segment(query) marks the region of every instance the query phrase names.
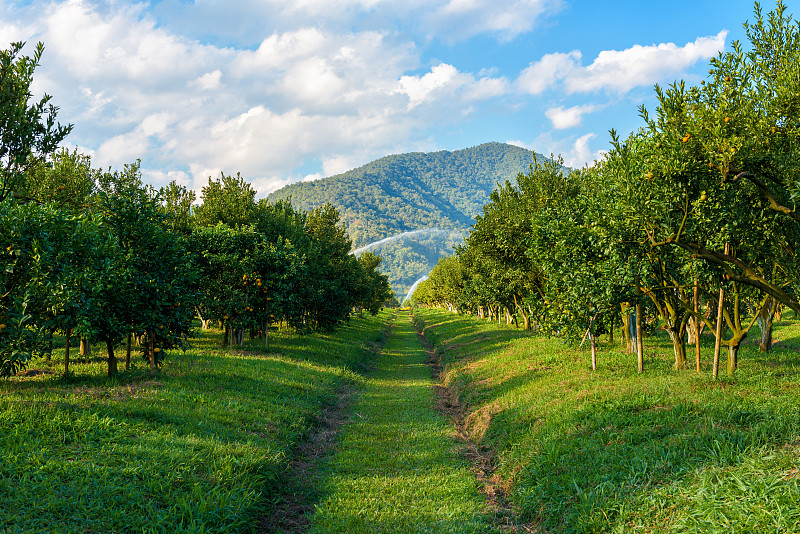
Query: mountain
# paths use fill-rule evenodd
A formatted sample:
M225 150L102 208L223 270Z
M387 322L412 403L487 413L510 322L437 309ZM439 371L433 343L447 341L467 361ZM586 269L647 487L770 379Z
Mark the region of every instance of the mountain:
M390 155L344 173L315 181L291 184L269 195L268 202L289 198L294 206L308 211L328 201L338 209L355 248L372 249L384 258L382 269L389 277L397 296L401 299L416 280L427 274L439 258L452 252L453 246L461 241L498 182L513 181L519 172L526 172L534 159L534 152L510 144L488 143L462 150Z

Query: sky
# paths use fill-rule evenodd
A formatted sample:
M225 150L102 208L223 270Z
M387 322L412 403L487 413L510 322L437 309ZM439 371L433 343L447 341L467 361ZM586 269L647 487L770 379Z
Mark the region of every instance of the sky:
M542 153L561 155L570 167L589 165L608 148L611 128L624 136L643 125L638 108L656 109L654 84L667 85L681 79L695 85L708 74L709 59L730 48L733 40L746 41L743 23L753 19L753 2L738 0L673 0L669 2L593 0L169 0L136 2L81 0L0 0L0 48L18 40L28 43L22 53L32 54L35 42L44 42L45 52L34 76L34 95L49 94L59 108L58 121L75 125L64 146L92 155L93 166L117 169L140 158L144 180L158 187L173 180L199 192L211 177L240 173L263 196L291 182L335 175L389 154L419 151L457 150L493 141L513 143Z

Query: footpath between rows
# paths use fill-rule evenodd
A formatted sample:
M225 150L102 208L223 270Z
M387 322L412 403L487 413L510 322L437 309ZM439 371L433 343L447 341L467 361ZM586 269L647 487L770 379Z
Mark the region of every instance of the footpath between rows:
M334 453L323 463L320 492L322 497L311 518L309 533L446 533L450 534L494 532L480 486L466 461L460 457L453 427L446 415L437 412L430 369L425 362L427 354L413 327L408 312L396 315L384 350L376 355L374 369L367 374L364 388L354 398L339 433Z

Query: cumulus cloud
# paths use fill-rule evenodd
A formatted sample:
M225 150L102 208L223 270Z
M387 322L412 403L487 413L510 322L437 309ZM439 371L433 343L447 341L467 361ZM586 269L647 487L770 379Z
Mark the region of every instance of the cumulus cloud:
M432 71L422 76L402 76L399 82L403 93L407 94L409 101L408 108L411 109L424 102L437 93L447 92L451 92L457 89L466 83L465 75L459 73L456 68L451 65L442 63L432 68Z
M456 123L474 112L485 111L487 101L517 109L556 85L565 92L623 91L632 86L652 83L667 74L676 72L724 44L725 32L680 47L670 44L603 52L588 66L583 66L581 52L547 54L510 81L495 65L482 65L473 72L450 58L428 60L430 39L452 42L480 35L503 41L533 30L544 18L563 8L563 0L509 0L500 10L494 0L245 0L233 3L221 0L164 0L154 3L100 2L96 0L31 0L0 11L0 37L8 41L44 41L47 47L41 67L36 72L34 91L51 93L60 109L59 120L76 124L69 141L92 153L96 164L117 167L141 157L145 175L158 182L174 178L199 190L210 176L240 172L263 193L295 180L339 173L391 152L439 149L429 131ZM577 127L593 109L590 105L566 107L555 101L546 113L555 129ZM575 138L566 148L577 155L588 150L592 138L585 138L582 149ZM305 167L306 161L319 161L319 169Z
M723 50L728 31L722 31L712 37L701 37L681 47L671 43L646 46L637 45L622 51L602 51L590 66L573 71L566 79L566 87L569 92L583 92L601 89L608 89L619 92L625 92L637 86L650 85L668 77L674 76L701 59L709 59Z
M161 17L195 35L207 34L209 20L215 21L220 28L216 31L232 40L249 45L257 42L262 29L256 21L267 20L278 27L317 27L336 32L355 29L359 31L378 24L394 32L410 25L417 27L430 38L434 37L449 42L458 42L477 35L488 35L503 43L535 29L542 19L559 12L566 4L565 0L505 0L500 7L495 0L297 0L290 2L282 0L242 0L235 2L220 0L196 0L188 10L180 0L162 0L156 8Z
M172 175L199 188L220 172L240 172L259 187L274 188L304 177L296 171L309 157L320 161L324 174L338 173L390 152L416 146L433 109L440 110L436 120L457 120L472 104L508 93L508 80L490 74L474 76L443 62L418 77L406 74L419 70L419 51L414 43L380 31L330 31L322 25L268 33L252 48L206 44L176 32L140 4L112 8L86 0L67 0L45 4L26 23L0 23L0 35L8 35L10 40L29 40L33 35L47 43L45 58L36 76L38 91L52 93L61 109L59 119L77 124L70 141L91 149L96 165L117 167L141 157L148 177L161 182ZM378 8L377 2L342 2L355 10ZM218 2L208 0L196 2L198 9L209 9ZM308 6L324 10L328 3L307 1ZM409 10L423 5L412 1Z
M673 43L665 43L646 46L636 45L622 51L608 50L600 52L589 66L581 66L581 53L577 51L548 54L522 71L516 82L521 91L535 96L562 83L567 93L591 92L601 90L623 93L636 87L652 85L664 79L676 76L701 59L709 59L724 49L727 31L723 30L713 37L701 37L680 47Z
M537 95L554 86L557 82L566 78L580 66L581 54L578 50L567 53L554 53L545 55L538 61L530 65L522 71L516 82L518 87L524 92L533 95Z
M549 133L540 134L531 144L518 140L511 140L505 142L543 154L548 157L553 156L562 158L565 166L576 169L589 165L603 158L607 151L600 149L592 150L589 142L598 136L590 132L577 137L573 137L556 139Z
M589 104L570 107L566 109L560 106L546 110L545 115L551 122L554 129L563 129L572 128L578 126L582 123L583 115L597 111L601 106Z
M440 104L447 99L453 102L452 97L457 96L456 102L482 100L501 96L508 92L508 81L502 77L497 78L485 77L477 79L472 74L459 72L454 66L445 63L441 63L432 68L430 72L420 76L402 76L399 81L400 91L408 97L408 109L410 110L426 102L435 101Z

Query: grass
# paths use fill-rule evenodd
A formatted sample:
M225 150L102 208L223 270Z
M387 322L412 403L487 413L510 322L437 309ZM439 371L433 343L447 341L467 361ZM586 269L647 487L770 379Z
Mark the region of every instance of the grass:
M161 373L150 378L145 361L109 380L101 358L75 363L71 377L50 374L0 381L0 532L248 532L277 529L263 522L279 513L290 488L303 488L292 460L343 390L354 391L332 454L311 466L319 483L304 500L317 503L308 530L313 533L422 532L463 533L496 531L496 525L469 465L460 458L449 419L437 413L425 352L403 312L389 334L386 314L354 320L335 333L304 336L273 333L270 354L255 339L236 352L219 349L220 331L204 332L187 353L169 353ZM672 346L662 331L646 340L646 372L637 374L635 358L615 346L601 345L598 371L591 372L588 351L572 348L557 340L433 309L414 311L428 339L436 345L444 382L465 409L465 428L480 448L495 451L496 475L515 505L516 523L533 532L739 532L784 533L800 531L800 351L800 328L793 315L777 326L775 350L763 355L752 342L742 348L737 376L710 380L711 336L703 338L703 372L672 370ZM64 351L57 348L51 362L33 361L33 368L60 370Z
M265 515L279 498L293 448L316 423L316 416L333 401L340 385L360 381L358 373L368 366L375 344L381 341L385 316L354 320L335 334L302 336L271 334L271 353L264 352L258 339L247 343L244 349L231 352L219 349L219 331L204 332L187 353L169 353L161 373L151 379L144 363L109 380L102 359L73 364L74 375L65 378L58 374L0 381L0 532L254 532L257 518ZM34 361L32 367L62 369L63 350L56 350L52 362Z
M383 351L375 362L375 369L367 374L364 389L352 404L348 423L342 428L337 449L325 468L324 498L313 517L311 533L474 533L490 531L490 521L484 513L485 504L469 466L459 456L450 421L436 411L430 369L425 363L426 353L410 322L408 313L401 313Z
M438 346L437 353L444 368L443 379L466 407L467 427L475 442L496 452L497 470L511 494L522 520L550 532L800 532L800 491L798 487L800 442L799 329L796 320L779 323L775 336L780 341L770 354L761 354L754 342L745 345L740 352L740 368L735 377L712 381L709 370L714 338L703 337L704 372L672 370L672 346L662 332L645 340L647 357L645 374L637 374L635 355L624 354L618 346L601 346L598 371L591 372L588 351L571 348L556 340L437 310L416 310L415 314L429 340Z

